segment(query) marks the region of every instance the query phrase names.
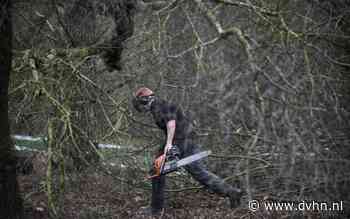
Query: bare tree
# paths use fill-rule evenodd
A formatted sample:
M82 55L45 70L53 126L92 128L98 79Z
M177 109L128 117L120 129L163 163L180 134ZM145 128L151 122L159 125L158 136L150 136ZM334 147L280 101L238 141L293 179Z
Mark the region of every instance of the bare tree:
M248 191L248 199L258 197L268 191L270 198L283 199L297 199L301 197L308 199L348 199L344 192L332 193L333 185L342 192L350 182L348 175L342 177L349 156L347 131L349 127L348 119L349 111L344 94L348 92L348 87L344 84L348 79L349 64L348 53L349 33L347 29L349 5L344 1L248 1L223 0L207 1L202 0L180 1L175 0L164 5L136 27L135 36L140 36L129 41L127 52L124 59L126 67L137 79L130 89L145 84L154 88L163 97L182 104L185 110L195 112L199 137L203 144L215 151L222 160L212 167L226 175L228 180L239 179ZM233 156L219 156L228 153ZM345 161L340 166L339 160Z
M345 1L331 1L227 0L155 1L150 0L141 2L143 11L135 15L135 19L119 17L133 14L134 7L120 2L113 6L128 9L110 18L113 27L107 30L93 15L114 14L103 8L111 1L74 1L63 5L56 2L57 17L52 18L46 14L43 30L47 27L45 34L35 36L53 43L55 37L69 46L85 45L75 50L61 50L57 48L38 52L34 50L19 52L15 60L16 83L12 86L16 92L11 103L12 114L16 119L13 125L19 131L27 130L35 123L35 133L42 133L46 126L46 120L41 119L54 115L66 125L71 124L72 129L65 129L64 145L76 145L71 140L82 136L103 141L132 144L137 147L119 160L130 168L126 173L121 170L113 176L126 187L118 187L122 193L124 188L144 189L139 170L145 170L137 156L150 151L148 145L156 146L162 142L160 136L148 118L137 118L127 103L135 87L146 85L152 88L163 98L179 103L185 111L193 115L199 142L216 153L211 158L210 166L231 183L241 182L243 188L248 191L247 199L300 200L349 200L348 192L350 177L347 173L349 166L349 107L347 101L349 73L349 4ZM105 49L112 62L123 67L117 71L108 72L101 64L96 52L90 53L95 47L114 40L119 43ZM178 177L170 186L171 191L187 191L199 187L190 185L194 182ZM83 20L89 20L85 34L77 31ZM89 141L77 141L77 145L91 145ZM52 113L35 110L44 106ZM57 32L51 31L48 23L53 24ZM94 44L90 47L84 44L84 39ZM15 32L18 39L25 35ZM73 153L86 152L77 148ZM135 25L134 29L122 30ZM114 27L120 22L120 29Z

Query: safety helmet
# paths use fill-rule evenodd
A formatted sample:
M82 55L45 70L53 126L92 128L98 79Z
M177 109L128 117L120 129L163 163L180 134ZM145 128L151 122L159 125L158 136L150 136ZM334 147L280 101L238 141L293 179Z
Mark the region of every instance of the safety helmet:
M154 92L150 89L146 87L142 87L138 89L135 93L135 97L141 97L154 95Z

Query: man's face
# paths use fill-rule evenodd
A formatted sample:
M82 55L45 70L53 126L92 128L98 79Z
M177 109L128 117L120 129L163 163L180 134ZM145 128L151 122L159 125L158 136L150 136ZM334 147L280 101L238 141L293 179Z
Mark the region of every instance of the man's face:
M145 113L146 112L150 111L151 105L151 99L148 97L134 97L132 101L132 103L135 109L139 112Z

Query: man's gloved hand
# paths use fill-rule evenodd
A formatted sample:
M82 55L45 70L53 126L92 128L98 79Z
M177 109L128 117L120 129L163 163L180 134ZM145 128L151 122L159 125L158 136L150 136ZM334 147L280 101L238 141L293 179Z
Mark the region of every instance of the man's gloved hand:
M177 146L175 145L174 145L169 148L171 149L168 149L167 155L167 159L170 160L179 160L180 158L180 152Z
M167 151L166 155L166 157L164 153L155 159L149 172L149 175L153 177L155 175L160 175L160 172L157 172L161 170L161 167L165 161L171 161L175 160L176 161L180 159L180 151L177 146L173 145L169 148L168 150L166 146L163 151Z
M168 152L172 147L172 145L170 144L166 144L164 147L164 154L167 154Z

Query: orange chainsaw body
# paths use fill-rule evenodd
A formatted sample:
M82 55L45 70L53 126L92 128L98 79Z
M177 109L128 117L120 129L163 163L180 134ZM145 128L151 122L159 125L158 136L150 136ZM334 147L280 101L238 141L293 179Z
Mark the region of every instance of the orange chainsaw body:
M149 176L148 175L148 179L149 179L160 176L166 159L165 160L166 156L163 154L161 155L157 158L155 160L153 164L153 175Z

